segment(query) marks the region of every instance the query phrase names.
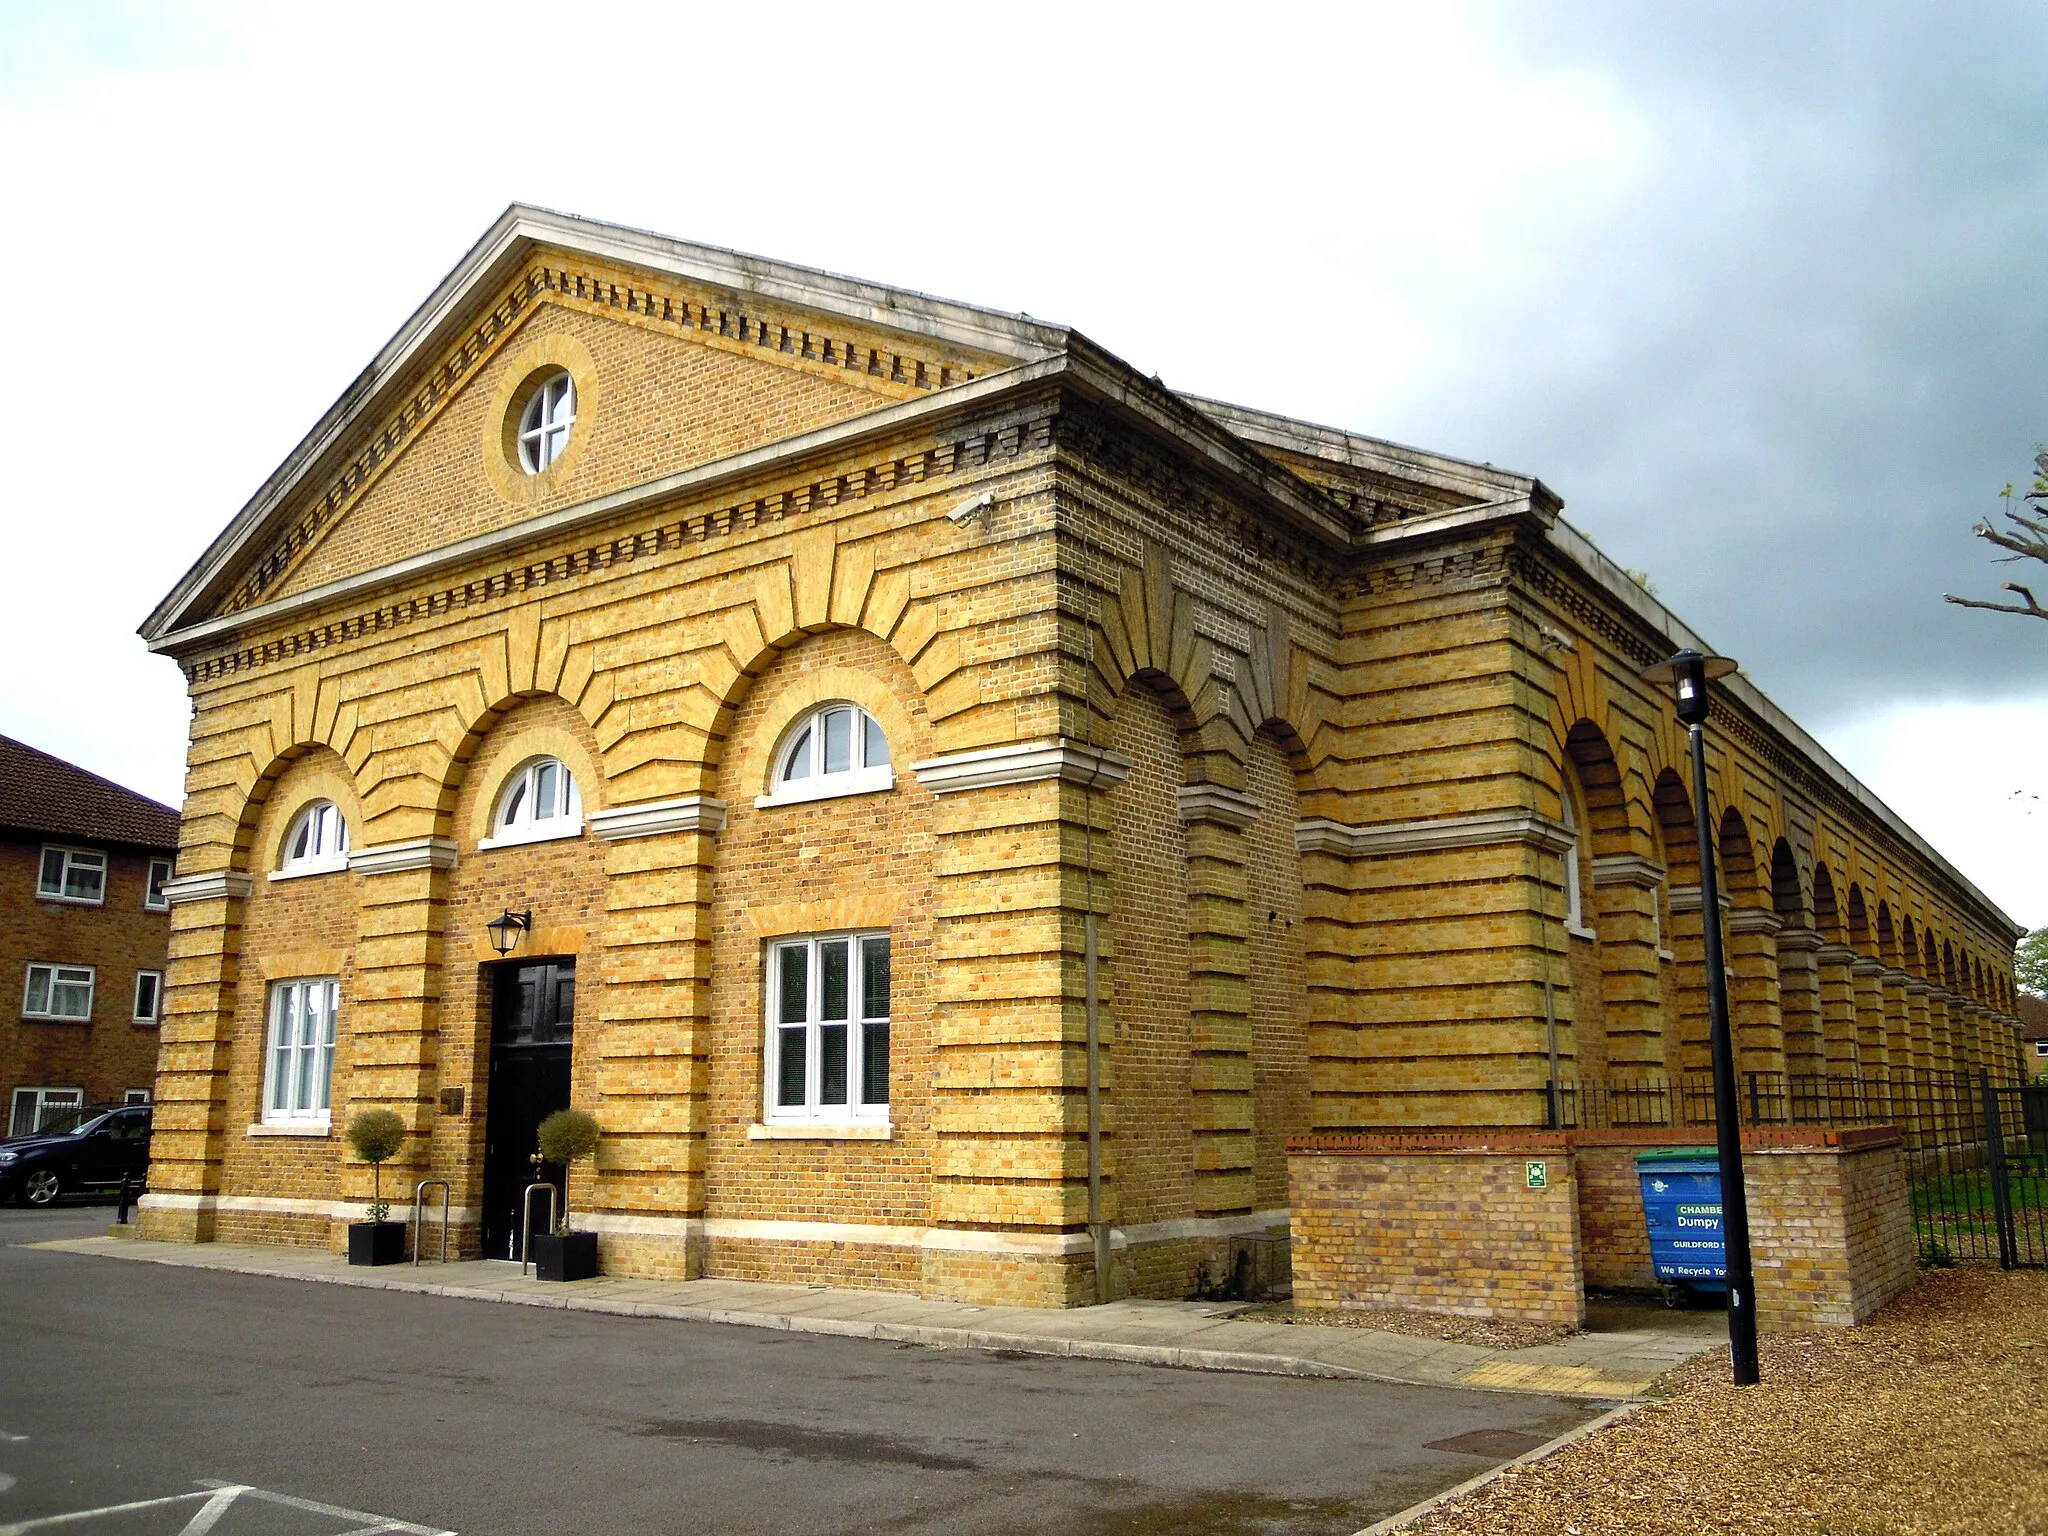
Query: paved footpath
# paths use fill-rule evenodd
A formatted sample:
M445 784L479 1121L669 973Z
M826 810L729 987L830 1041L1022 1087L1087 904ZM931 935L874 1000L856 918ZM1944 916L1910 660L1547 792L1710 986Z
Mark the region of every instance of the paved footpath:
M1232 1303L1130 1301L1066 1310L971 1305L874 1292L725 1280L666 1281L602 1277L566 1285L522 1277L517 1265L487 1260L367 1268L325 1251L222 1243L188 1245L102 1236L33 1244L37 1248L130 1261L540 1307L954 1347L1277 1375L1378 1380L1420 1386L1468 1388L1607 1400L1633 1400L1650 1391L1657 1376L1720 1342L1718 1333L1681 1314L1658 1327L1644 1308L1615 1331L1590 1331L1550 1345L1502 1351L1374 1330L1242 1320Z

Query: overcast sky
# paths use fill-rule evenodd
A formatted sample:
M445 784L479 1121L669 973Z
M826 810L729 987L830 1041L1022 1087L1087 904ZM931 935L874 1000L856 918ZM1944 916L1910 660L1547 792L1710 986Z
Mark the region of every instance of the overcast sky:
M1074 324L1168 384L1537 473L1567 500L1566 515L1721 647L2022 922L2048 923L2048 707L2048 624L1946 607L1943 590L1989 595L2007 574L1968 533L2048 432L2048 8L2037 4L1588 4L1182 8L793 6L713 7L0 3L0 279L10 300L1 519L16 576L0 609L0 730L176 803L187 718L176 668L143 652L134 626L503 206L515 198Z

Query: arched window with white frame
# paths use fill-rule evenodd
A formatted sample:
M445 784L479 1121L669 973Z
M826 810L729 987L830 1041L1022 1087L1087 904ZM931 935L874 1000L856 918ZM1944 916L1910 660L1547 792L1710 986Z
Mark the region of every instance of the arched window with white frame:
M350 845L349 829L345 817L331 800L319 799L305 806L294 819L284 841L278 868L272 877L290 877L332 872L347 868Z
M528 474L538 474L555 464L566 450L575 420L576 400L574 381L567 371L558 371L544 378L534 390L522 414L518 439L521 466Z
M491 835L479 843L480 849L578 836L583 832L581 793L573 774L560 758L543 756L526 761L508 778L499 793L491 824Z
M799 719L788 731L774 759L769 790L755 802L763 806L885 791L894 787L891 753L885 732L875 716L855 703L836 701L820 705Z

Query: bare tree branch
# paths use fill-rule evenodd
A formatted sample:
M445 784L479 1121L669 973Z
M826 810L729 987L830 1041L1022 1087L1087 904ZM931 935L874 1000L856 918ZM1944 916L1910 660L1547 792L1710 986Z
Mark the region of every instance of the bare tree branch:
M2023 560L2036 560L2048 565L2048 449L2039 450L2034 461L2038 472L2031 491L2021 500L2023 509L2012 506L2013 488L2009 485L2001 494L2007 503L2003 515L2013 528L1994 527L1988 520L1978 522L1972 529L1972 534L2009 553L1995 558L1995 563L2012 563ZM2017 604L1969 599L1944 593L1944 601L1963 607L2048 619L2048 608L2044 608L2028 586L2007 581L2002 588L2023 600Z

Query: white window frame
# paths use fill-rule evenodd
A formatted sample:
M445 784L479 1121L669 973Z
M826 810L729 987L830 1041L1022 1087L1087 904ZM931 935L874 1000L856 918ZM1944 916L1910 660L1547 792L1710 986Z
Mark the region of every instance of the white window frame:
M21 1017L31 1019L90 1024L96 995L96 967L88 965L71 965L55 962L31 962L26 969ZM74 989L83 985L85 1004L83 1013L54 1011L58 988ZM35 994L38 973L42 973L44 1007L38 1009L30 1005Z
M778 937L764 944L763 982L765 1027L763 1057L763 1122L764 1126L867 1127L888 1126L890 1062L883 1071L883 1099L864 1103L862 1086L874 1029L880 1028L885 1057L890 1052L893 1029L893 994L885 999L890 1011L874 1015L863 1007L870 941L881 941L885 958L891 953L889 930L856 930L821 934ZM842 943L848 944L846 1018L821 1018L824 985L821 948ZM845 1028L844 1059L847 1096L845 1104L820 1101L827 1028ZM801 1024L784 1018L783 1002L783 957L787 951L805 954L805 1016ZM786 1033L802 1040L804 1103L782 1104L781 1065Z
M161 970L139 969L136 974L131 1022L156 1024L162 1021L164 974ZM145 1012L143 994L146 982L150 987L150 1008Z
M1586 939L1596 939L1597 933L1585 920L1582 863L1580 855L1580 833L1571 792L1568 786L1563 796L1564 827L1571 834L1571 842L1564 854L1565 929L1570 936Z
M539 382L522 411L518 436L520 467L530 476L543 473L559 461L567 449L576 419L576 393L573 377L564 370L551 373Z
M858 704L836 699L811 708L788 728L773 758L768 791L755 799L756 808L813 802L818 800L891 791L894 787L893 750L878 718ZM824 768L828 716L850 714L849 767L828 771ZM882 761L871 762L878 742Z
M2048 1039L2034 1041L2034 1052L2037 1057L2048 1057Z
M124 1106L147 1106L153 1104L153 1091L148 1088L130 1088L123 1091L122 1102Z
M144 908L151 911L165 911L169 909L170 902L163 892L163 887L172 877L174 869L174 860L166 858L154 858L149 861L145 887Z
M264 1124L321 1127L331 1124L333 1068L338 1032L338 978L304 977L273 982L268 997L260 1121Z
M576 777L564 760L551 756L538 756L523 762L501 787L493 809L491 834L478 842L479 851L582 836L584 830L582 797ZM531 814L542 793L545 770L555 769L565 787L555 789L550 803L555 807L550 814L537 819Z
M82 1087L33 1087L16 1087L11 1097L8 1136L34 1134L58 1114L84 1108L85 1097Z
M291 879L339 872L349 867L351 841L347 818L333 801L323 798L310 802L294 816L280 851L279 867L269 874L270 880ZM295 852L302 839L307 843L307 851L301 855Z
M59 844L43 844L39 858L37 890L37 899L77 905L99 906L104 904L110 876L110 862L105 851ZM96 870L99 878L97 894L87 897L67 893L74 865L81 870ZM54 888L48 883L47 870L52 853L62 856Z

